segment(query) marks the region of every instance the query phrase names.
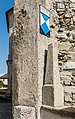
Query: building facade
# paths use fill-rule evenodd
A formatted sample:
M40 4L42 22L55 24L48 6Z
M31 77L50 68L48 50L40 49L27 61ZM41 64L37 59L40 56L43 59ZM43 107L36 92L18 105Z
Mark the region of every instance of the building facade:
M10 10L6 12L7 25L9 36L9 49L8 60L6 61L8 66L8 95L12 96L12 48L13 34L13 21L14 23L13 16L13 8L11 9Z

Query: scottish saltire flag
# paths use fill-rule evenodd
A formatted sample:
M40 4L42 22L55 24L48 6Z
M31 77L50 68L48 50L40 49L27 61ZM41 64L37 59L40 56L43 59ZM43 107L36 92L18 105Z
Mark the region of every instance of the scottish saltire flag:
M50 20L49 11L40 5L40 33L46 36L50 36Z

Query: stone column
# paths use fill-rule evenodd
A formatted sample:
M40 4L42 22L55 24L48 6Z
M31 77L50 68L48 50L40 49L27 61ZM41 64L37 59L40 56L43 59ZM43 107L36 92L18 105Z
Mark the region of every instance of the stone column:
M56 107L62 107L64 104L64 92L63 87L60 83L59 71L58 64L58 53L57 44L53 44L51 43L48 47L47 63L46 72L45 81L45 85L43 87L43 105L46 105Z
M12 93L13 111L13 118L16 119L35 119L36 117L36 111L35 111L37 100L37 85L38 87L37 80L38 80L37 75L38 75L37 64L38 61L37 60L37 40L36 32L37 20L36 16L37 12L37 9L35 0L15 0L14 13L14 38L12 44L12 79ZM19 116L16 116L17 115ZM30 116L31 115L33 116Z
M40 108L42 104L42 88L43 84L44 66L44 62L45 50L49 49L48 48L48 44L50 44L51 40L50 41L50 36L48 36L41 34L40 33L39 28L40 30L39 19L40 15L39 14L39 6L40 4L46 8L46 9L50 10L50 5L48 0L14 0L15 4L14 11L14 37L12 45L12 84L13 101L14 119L17 119L17 116L15 115L18 115L18 119L21 119L25 118L25 112L27 115L26 117L29 119L29 111L32 114L33 110L35 112L32 118L34 119L35 118L40 119ZM23 114L22 116L22 112L24 112ZM28 111L26 110L30 110Z

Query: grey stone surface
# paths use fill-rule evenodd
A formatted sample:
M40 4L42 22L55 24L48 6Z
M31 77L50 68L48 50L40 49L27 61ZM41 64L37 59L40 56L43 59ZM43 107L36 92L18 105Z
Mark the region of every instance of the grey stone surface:
M72 97L71 93L65 93L65 98L63 99L67 102L72 102L73 100L72 101Z
M44 85L46 86L43 86L43 92L42 90L43 94L42 101L43 105L47 105L54 106L54 87L49 85L48 86Z
M75 62L69 62L65 63L65 65L63 67L63 69L70 69L68 70L72 69L71 70L75 69Z
M43 82L44 70L44 66L45 50L49 49L48 48L48 44L52 41L50 41L50 38L40 34L39 31L39 4L41 4L47 8L48 10L50 9L49 2L48 0L28 0L24 1L26 0L19 1L21 0L15 0L14 15L14 39L12 45L13 45L12 50L12 59L13 77L12 76L13 83L13 87L12 85L13 91L13 104L16 105L29 106L33 106L37 108L37 113L41 112L40 111L40 107L42 104L42 90ZM39 115L38 113L37 118L41 119L40 118ZM53 33L51 33L51 38L53 35Z
M41 109L41 119L75 119L75 108L70 107L66 106L68 107L64 107L59 109L51 108L53 107L42 106Z
M4 102L6 103L2 102L2 104L0 101L0 119L11 119L12 114L11 113L11 103L8 103Z
M14 119L35 119L35 108L33 107L19 106L15 106L14 109Z
M75 19L74 15L75 5L75 0L58 0L55 2L60 2L61 5L63 1L64 4L66 9L66 11L65 12L61 12L61 10L57 11L58 17L58 35L57 35L59 47L59 53L58 57L59 61L60 74L60 78L62 83L63 84L66 91L65 94L65 102L68 102L68 105L72 105L73 104L74 106L75 99L73 98L72 97L73 93L75 92L74 89L75 83L74 85L74 80L75 80L73 75L72 75L75 69L75 54L74 56L75 52L74 54L75 50ZM65 30L62 30L63 29Z
M48 46L48 50L47 61L46 74L45 80L45 84L56 84L60 83L59 71L58 64L58 53L57 44L51 44L49 45Z
M14 13L14 38L12 44L12 67L13 73L12 77L13 83L12 81L13 95L13 101L15 105L24 105L35 106L35 105L37 101L37 81L38 69L37 64L38 60L37 49L37 43L36 30L37 20L36 16L37 10L35 0L26 0L26 2L23 0L22 1L18 0L17 1L15 0Z
M58 53L57 44L51 43L52 44L48 45L48 49L47 60L46 72L45 81L45 85L43 86L42 97L43 105L49 105L55 107L60 107L58 106L62 107L64 104L64 92L63 87L60 83L59 69L58 66Z
M70 0L71 2L75 2L75 0Z
M57 0L53 1L53 3L47 0L37 0L35 3L35 0L21 0L15 0L14 15L14 37L12 45L12 51L13 57L12 55L12 60L13 78L12 76L13 82L13 101L15 105L23 105L34 106L39 107L38 112L40 112L40 107L42 104L42 90L44 73L44 68L45 50L48 50L48 44L52 43L56 43L56 45L58 40L59 48L59 55L58 60L59 58L59 63L60 73L62 72L66 78L64 79L63 79L61 75L61 80L66 80L64 84L68 86L67 92L69 95L75 92L74 91L72 88L68 88L71 86L74 86L74 82L75 78L72 75L75 68L75 52L75 37L74 33L75 29L74 17L73 17L75 10L75 5L74 0L72 0L70 3L69 0ZM39 33L39 5L40 3L48 9L50 9L50 23L51 29L50 38L48 38L40 34ZM54 81L58 82L57 74L58 70L55 70L58 68L57 63L55 60L57 57L57 51L55 51L55 57L53 61L54 64L51 64L51 67L49 67L47 66L53 76L48 73L48 80L50 80L49 77L52 76L54 80ZM59 4L57 8L56 7L57 2ZM50 68L53 67L52 71ZM51 3L52 5L54 7L51 7ZM63 68L66 66L68 68ZM69 103L72 105L72 102ZM66 101L67 101L66 97L65 100ZM71 101L74 101L74 97L73 100ZM70 75L67 74L70 73ZM66 12L65 10L66 7ZM51 56L53 55L52 53ZM58 33L57 31L58 29ZM65 73L66 71L66 75ZM55 79L54 77L55 75ZM69 79L68 77L69 75Z
M43 97L42 102L43 100L43 105L46 105L54 107L63 107L64 105L64 93L63 86L61 84L51 85L50 85L47 84L43 86Z
M71 93L75 93L75 86L65 86L64 88L65 92Z
M38 23L39 19L39 6L38 2L39 4L38 0L37 1L38 12L38 16L37 23L38 21L37 30L37 38L38 52L38 102L37 107L40 107L36 110L38 110L38 112L40 112L40 108L42 104L42 87L45 82L44 79L45 81L45 75L46 71L45 73L46 64L46 60L47 56L46 58L46 52L48 49L48 45L52 42L54 41L55 43L57 39L55 37L57 28L55 27L51 29L52 31L50 33L50 37L47 37L43 35L39 34L39 21ZM53 24L55 25L56 21L56 12L53 10L53 1L49 0L51 1L45 0L41 0L40 3L41 1L41 5L45 6L48 10L50 10L50 25L54 25ZM40 119L40 117L38 114L38 119ZM54 24L53 22L53 18L55 22ZM51 7L52 9L50 9Z

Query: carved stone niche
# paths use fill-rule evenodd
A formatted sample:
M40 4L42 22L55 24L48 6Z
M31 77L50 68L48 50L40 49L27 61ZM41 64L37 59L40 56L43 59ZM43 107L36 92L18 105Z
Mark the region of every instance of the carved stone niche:
M56 5L57 12L64 12L65 10L65 6L63 2L57 2Z

